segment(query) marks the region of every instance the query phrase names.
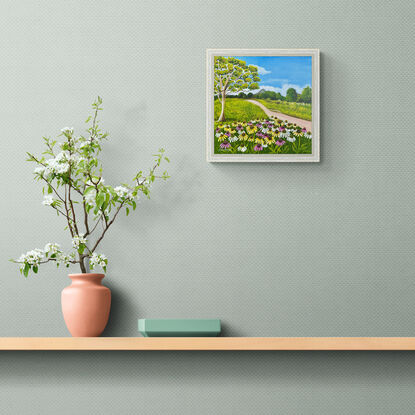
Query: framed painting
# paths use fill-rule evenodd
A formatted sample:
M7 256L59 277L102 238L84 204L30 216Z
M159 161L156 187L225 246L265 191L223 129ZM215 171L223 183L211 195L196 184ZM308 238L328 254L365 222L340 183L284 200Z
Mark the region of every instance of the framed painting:
M319 114L319 49L207 49L207 161L212 162L320 162Z

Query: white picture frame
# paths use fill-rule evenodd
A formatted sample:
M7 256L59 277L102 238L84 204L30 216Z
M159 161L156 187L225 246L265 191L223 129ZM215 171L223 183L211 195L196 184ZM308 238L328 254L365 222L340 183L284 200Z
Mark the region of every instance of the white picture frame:
M320 49L206 49L207 79L206 103L207 107L206 144L206 153L208 162L320 162L320 61ZM311 103L311 110L312 114L311 118L312 149L310 154L228 154L220 149L215 153L215 119L214 115L215 95L215 75L214 71L215 59L216 56L231 57L246 57L309 56L311 57L311 80L312 78L311 91L312 96Z

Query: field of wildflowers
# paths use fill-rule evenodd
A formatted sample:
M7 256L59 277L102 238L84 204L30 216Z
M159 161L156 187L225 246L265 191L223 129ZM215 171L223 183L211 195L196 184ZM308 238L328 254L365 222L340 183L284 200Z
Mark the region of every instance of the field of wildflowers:
M250 121L240 122L216 122L214 132L215 136L214 141L215 144L214 149L215 154L312 154L312 134L304 128L292 123L285 122L277 118L268 118L266 119L255 119Z

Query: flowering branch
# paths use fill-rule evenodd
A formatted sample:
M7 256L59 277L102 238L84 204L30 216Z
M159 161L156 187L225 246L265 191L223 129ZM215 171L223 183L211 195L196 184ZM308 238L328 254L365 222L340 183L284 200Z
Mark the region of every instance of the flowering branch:
M56 262L58 267L62 262L67 266L78 263L83 274L99 265L105 272L108 261L105 255L95 252L110 227L124 208L127 215L136 208L140 193L149 198L151 186L156 179L169 179L167 172L158 175L154 174L163 161L169 162L162 149L155 155L155 163L146 176L140 170L133 179L133 185L124 184L114 187L105 184L102 174L102 166L98 157L103 142L109 134L101 132L97 115L102 109L102 100L99 96L92 106L94 111L92 116L88 117L85 123L93 122L87 130L87 136L75 136L73 128L62 128L60 136L63 140L43 137L47 148L39 158L28 152L28 161L38 164L34 171L35 179L45 183L43 204L51 207L66 218L67 226L72 238L73 251L68 254L63 253L58 244L47 244L44 249L36 249L21 255L19 259L11 261L21 264L20 270L26 277L31 269L37 274L39 265L49 262ZM95 241L88 241L100 223L104 224L101 233ZM77 205L81 211L82 222L78 223Z

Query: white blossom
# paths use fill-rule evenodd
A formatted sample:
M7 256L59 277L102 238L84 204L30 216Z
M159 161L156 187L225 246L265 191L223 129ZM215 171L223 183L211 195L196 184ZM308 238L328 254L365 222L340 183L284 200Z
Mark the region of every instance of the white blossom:
M51 255L56 254L59 252L61 252L60 245L56 243L47 243L44 248L44 250L45 254L49 254Z
M287 141L291 142L295 142L296 140L296 138L292 136L288 136L286 137Z
M82 142L79 146L79 149L82 149L88 146L89 144L90 146L90 141L86 141Z
M73 134L74 129L72 128L74 127L65 127L61 129L61 132L64 134Z
M97 190L93 189L84 195L84 199L86 203L87 204L91 206L95 206L96 198L96 191Z
M93 269L97 265L103 268L105 272L108 261L107 258L104 254L98 254L94 252L91 256L90 259L90 268Z
M78 249L81 244L86 244L88 239L84 238L84 234L78 234L80 235L75 235L72 239L72 246L76 249Z
M34 173L36 173L42 175L44 172L46 168L45 166L39 166L35 168Z
M55 201L55 200L52 195L47 194L49 195L44 195L44 200L42 202L43 205L48 206L52 205Z
M129 189L123 186L118 186L114 188L114 190L117 195L118 196L122 198L127 196L129 192Z
M75 259L75 253L67 254L65 254L61 252L60 251L57 255L57 262L65 264L66 266L70 265L68 264Z
M130 199L128 200L138 199L138 196L133 196L132 191L124 186L118 186L114 188L114 190L118 197L122 198L123 199Z
M241 152L245 152L247 149L247 147L245 146L240 147L242 146L240 146L236 149Z
M35 249L30 251L29 250L26 254L22 254L19 258L17 262L22 263L23 265L27 263L31 265L38 265L40 261L44 258L44 251L40 249Z

